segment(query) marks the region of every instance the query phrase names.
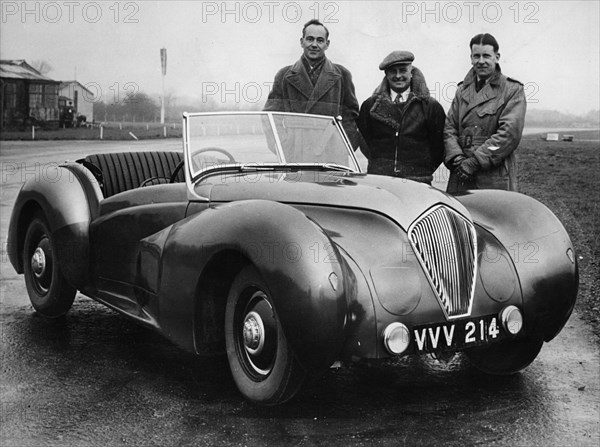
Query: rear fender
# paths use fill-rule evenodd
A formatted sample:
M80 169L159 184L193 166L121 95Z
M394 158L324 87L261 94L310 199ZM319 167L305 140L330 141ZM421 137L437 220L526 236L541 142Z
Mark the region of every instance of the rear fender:
M523 296L526 330L543 336L547 342L555 337L567 321L575 304L578 288L578 268L575 253L569 236L560 221L546 206L534 199L518 193L494 190L478 190L456 197L470 212L474 222L487 230L503 244L513 263L518 274Z
M195 331L190 316L195 315L194 307L204 296L197 296L197 285L201 274L209 262L223 252L236 252L258 269L269 286L269 292L286 336L301 364L309 371L319 371L327 368L337 359L343 343L346 312L343 265L339 253L321 227L293 207L276 202L260 200L247 200L228 204L207 210L172 226L167 238L156 238L165 240L162 258L162 272L159 292L161 323L165 333L173 340L189 347L189 336ZM148 247L147 253L155 253L160 256L160 247ZM317 249L321 256L315 256Z
M98 187L94 187L95 180L91 174L87 175L84 168L76 164L62 165L51 165L44 166L43 174L29 179L24 183L17 197L10 220L8 234L7 252L12 265L18 273L23 273L23 263L22 254L25 235L30 222L37 210L41 210L46 219L57 247L57 254L63 275L69 284L79 288L84 286L88 278L89 256L89 225L91 218L91 207L96 206L101 194Z

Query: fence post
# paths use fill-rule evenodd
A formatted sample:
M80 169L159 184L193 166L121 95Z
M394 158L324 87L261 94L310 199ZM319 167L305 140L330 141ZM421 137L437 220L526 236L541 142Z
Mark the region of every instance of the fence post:
M100 138L102 141L103 137L103 127L104 126L100 125Z
M32 133L32 140L35 140L35 127L33 124L31 129Z

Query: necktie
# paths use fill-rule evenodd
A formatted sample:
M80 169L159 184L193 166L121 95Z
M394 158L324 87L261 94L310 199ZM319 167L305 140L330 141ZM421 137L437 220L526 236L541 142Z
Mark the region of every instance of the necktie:
M486 80L477 78L476 83L476 92L478 92L483 88L485 84L485 81Z
M311 66L308 71L309 77L313 85L315 85L318 79L318 74L315 72L317 71L316 67L312 66Z

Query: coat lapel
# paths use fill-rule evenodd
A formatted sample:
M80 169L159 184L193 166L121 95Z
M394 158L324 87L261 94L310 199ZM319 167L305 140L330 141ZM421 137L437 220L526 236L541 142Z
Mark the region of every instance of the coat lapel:
M397 131L400 130L401 124L397 118L397 105L392 102L390 94L390 89L389 84L385 76L379 86L375 89L372 95L375 99L371 108L370 113L373 118L389 126ZM426 84L425 79L421 71L417 68L413 66L413 77L411 83L411 92L408 97L405 109L403 113L410 107L413 102L421 101L426 101L429 97L429 90Z
M326 59L319 77L312 91L306 106L306 112L310 111L316 102L317 102L338 82L341 77L340 71L327 59ZM308 83L312 86L309 79Z
M391 100L389 92L389 85L385 76L381 83L375 90L372 95L375 99L372 106L369 111L373 118L391 127L396 131L400 129L400 123L396 120L394 115L395 109L395 105Z
M301 60L298 60L291 68L286 77L287 81L294 87L308 100L311 96L313 92L313 87L309 77L303 65Z
M465 116L472 110L482 104L497 97L497 90L492 86L496 84L497 74L477 93L474 86L475 82L475 76L473 71L470 71L465 78L461 95L462 100L467 104L463 116Z

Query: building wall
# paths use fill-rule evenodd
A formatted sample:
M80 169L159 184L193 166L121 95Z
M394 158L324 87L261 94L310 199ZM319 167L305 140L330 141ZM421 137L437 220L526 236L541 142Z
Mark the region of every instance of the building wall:
M27 96L27 88L25 80L2 79L2 97L1 101L2 105L2 112L1 121L3 129L12 127L22 124L27 116L27 107L28 103Z
M58 84L55 84L31 82L29 85L29 116L34 118L39 121L58 121L59 117L58 100Z
M85 115L87 122L91 122L94 120L93 111L93 99L92 94L75 81L62 86L60 90L59 95L71 98L74 107L76 111L76 117L80 115Z
M5 78L1 80L1 114L0 119L1 129L14 128L27 126L36 121L52 125L58 122L59 117L58 100L58 87L59 83L41 82L29 80Z

